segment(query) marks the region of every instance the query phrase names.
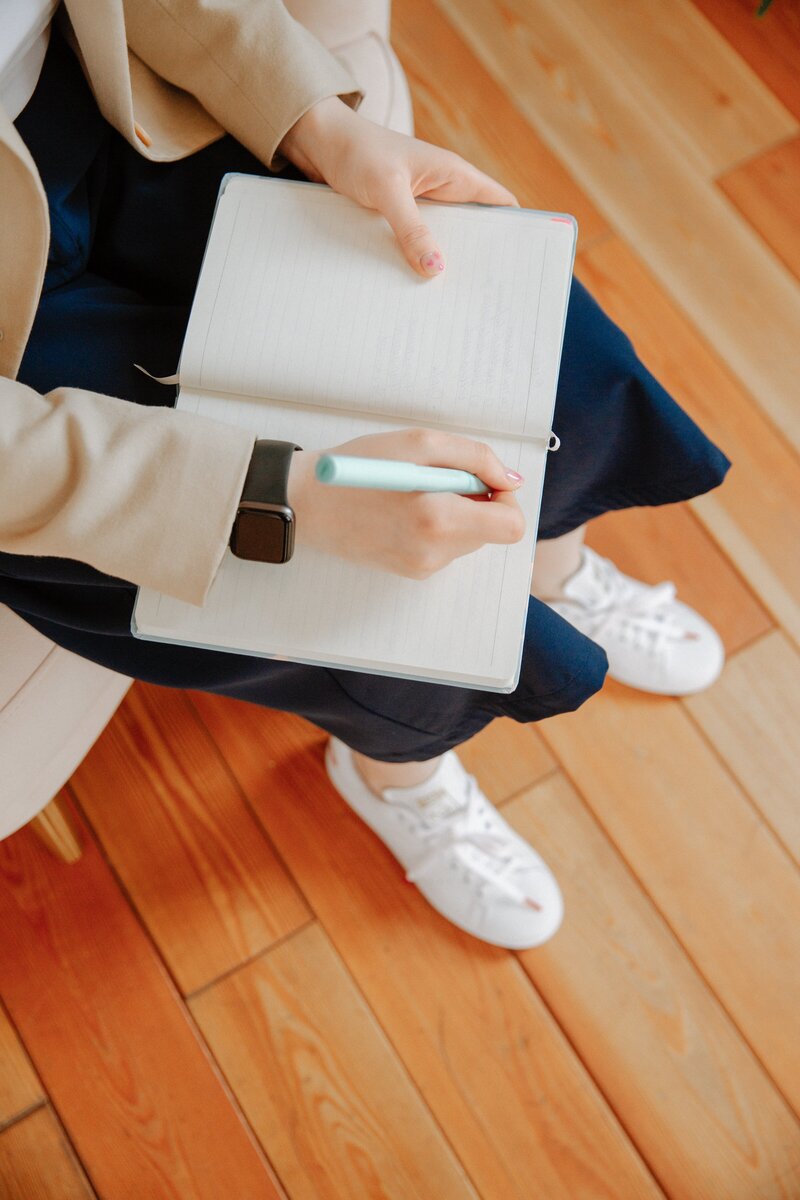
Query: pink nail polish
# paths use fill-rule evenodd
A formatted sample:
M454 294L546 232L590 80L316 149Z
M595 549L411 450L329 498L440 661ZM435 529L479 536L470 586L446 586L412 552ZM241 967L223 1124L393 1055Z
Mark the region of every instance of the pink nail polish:
M506 471L506 475L512 482L519 483L523 482L523 477L515 471L508 469Z
M436 274L444 269L444 264L441 260L441 254L437 251L423 255L420 260L423 270L429 274Z

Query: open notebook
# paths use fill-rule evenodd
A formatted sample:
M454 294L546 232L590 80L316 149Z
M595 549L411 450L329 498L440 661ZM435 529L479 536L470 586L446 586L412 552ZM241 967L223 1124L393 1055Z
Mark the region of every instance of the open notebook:
M330 448L358 435L422 424L487 441L504 463L526 477L518 496L528 521L525 540L511 546L487 545L420 582L354 565L332 555L299 547L288 564L273 566L239 560L227 550L206 602L198 607L147 589L139 589L132 625L135 636L509 693L518 682L532 562L576 240L573 217L509 208L423 202L424 216L446 257L446 272L430 281L415 276L403 259L385 220L320 185L234 174L224 179L181 356L177 407L312 449Z

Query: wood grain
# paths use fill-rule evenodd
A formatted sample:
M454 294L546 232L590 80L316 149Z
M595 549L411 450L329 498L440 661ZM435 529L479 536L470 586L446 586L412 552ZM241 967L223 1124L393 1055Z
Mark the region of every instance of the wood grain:
M714 25L736 51L795 116L800 118L800 88L798 84L798 63L800 59L800 6L793 0L775 0L765 15L759 19L750 0L694 0L695 5Z
M46 1106L17 1122L0 1133L0 1193L4 1200L91 1200L95 1194L76 1160L50 1107Z
M717 184L796 278L800 278L800 138L794 138L784 144L762 154L719 178Z
M426 0L394 0L392 11L392 41L407 75L412 92L417 136L454 151L510 189L524 207L571 212L579 222L582 246L610 232L607 223L552 152L548 149L493 78L469 51L450 23Z
M616 1200L668 1195L673 1200L795 1200L800 1193L800 1139L786 1102L798 1103L798 850L796 721L800 635L800 469L788 443L798 435L800 4L777 0L759 21L753 0L678 0L657 6L645 0L394 0L394 44L411 77L419 136L449 147L507 185L525 205L575 212L580 224L579 273L665 386L734 461L724 486L685 505L615 512L590 524L589 542L632 574L654 582L666 577L721 629L730 659L715 688L679 704L609 685L578 712L531 727L497 720L460 752L484 789L554 868L567 898L564 925L547 945L515 956L469 938L431 910L389 853L328 786L320 761L325 735L302 720L221 699L138 687L75 781L103 851L85 825L86 859L70 868L49 856L26 829L0 846L0 984L12 1019L0 1008L0 1196L5 1200L195 1200L346 1197ZM190 1009L213 1043L234 1093L209 1054ZM240 1101L281 1178L240 1114Z
M558 772L508 804L503 814L552 866L564 892L566 916L561 928L542 953L530 950L520 955L524 966L595 1079L603 1080L604 1093L658 1181L672 1200L717 1200L721 1197L790 1197L800 1186L800 1125L731 1020L646 894L564 776Z
M458 754L466 769L476 776L483 791L493 803L499 804L515 793L539 780L555 768L555 760L532 724L525 725L508 718L501 718L493 721L480 733L458 747Z
M630 334L637 350L648 367L707 434L734 463L721 488L691 501L691 507L773 616L800 642L800 509L795 498L800 495L800 465L779 436L690 323L671 302L638 258L615 237L579 256L579 276L611 316ZM706 575L708 599L714 595L713 579Z
M609 1108L512 955L462 933L432 910L415 886L405 883L397 860L335 793L324 774L318 733L285 714L249 709L234 723L216 697L198 694L194 703L263 819L281 853L479 1193L495 1200L530 1200L531 1182L550 1200L592 1194L622 1200L661 1195ZM275 763L273 799L258 783L265 760ZM301 786L304 803L296 801Z
M578 712L556 717L542 724L541 732L594 813L689 954L787 1099L800 1109L800 922L785 917L800 910L800 876L782 846L718 759L678 701L647 696L610 683Z
M800 864L800 809L797 803L800 777L800 655L780 631L774 631L737 655L730 663L716 686L708 691L686 699L687 708L790 853Z
M409 1080L404 1067L322 930L313 924L190 1001L196 1019L292 1200L343 1200L374 1195L391 1200L477 1200L477 1195L442 1133Z
M79 821L85 850L78 864L66 865L56 860L25 828L0 844L0 926L3 930L4 999L36 1068L98 1193L106 1200L145 1196L150 1200L218 1200L222 1196L262 1200L278 1197L271 1172L228 1096L170 980L85 827Z
M574 11L581 16L576 38L590 39L595 55L604 61L616 77L616 85L628 93L628 102L632 107L644 102L658 113L661 124L661 141L675 142L692 160L695 171L708 179L798 131L797 121L765 84L689 0L670 0L669 4L655 4L650 0L580 0ZM531 12L530 25L537 19Z
M72 779L72 787L114 866L184 994L192 992L305 923L310 915L183 694L165 689L135 683L113 721Z
M18 1117L21 1113L45 1100L44 1092L27 1055L4 1009L0 1004L0 1127ZM2 990L2 974L0 974L0 990Z
M590 522L587 531L587 544L611 560L624 572L651 585L669 579L676 584L679 599L697 609L715 626L729 655L774 626L770 617L686 504L631 509L606 514ZM708 579L714 579L713 594L709 594Z
M800 286L710 180L703 178L683 139L666 134L663 108L643 85L625 51L588 19L579 0L438 0L480 61L513 98L518 108L616 229L647 262L661 284L723 358L786 438L800 448L800 409L796 402L800 362Z

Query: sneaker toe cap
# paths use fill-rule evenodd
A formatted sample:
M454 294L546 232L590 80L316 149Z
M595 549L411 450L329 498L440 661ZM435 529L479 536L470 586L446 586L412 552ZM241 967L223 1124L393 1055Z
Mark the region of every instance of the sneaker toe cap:
M725 650L720 636L710 623L693 609L681 602L676 602L675 606L678 611L678 618L685 631L696 636L678 643L673 660L673 676L671 680L676 694L687 694L707 688L719 677L725 662Z
M564 917L564 902L560 888L554 876L547 870L533 870L516 875L515 882L541 908L535 909L511 899L497 899L492 905L490 918L484 922L478 936L508 949L520 950L532 948L541 945L553 937L561 925Z

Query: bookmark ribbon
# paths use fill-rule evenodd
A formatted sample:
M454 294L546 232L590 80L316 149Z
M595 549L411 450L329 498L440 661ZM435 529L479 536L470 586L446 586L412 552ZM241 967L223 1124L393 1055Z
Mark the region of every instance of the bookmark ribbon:
M166 386L172 386L180 384L180 378L178 372L172 375L159 377L155 376L138 363L133 363L135 368L154 381Z

